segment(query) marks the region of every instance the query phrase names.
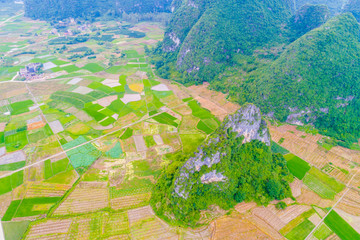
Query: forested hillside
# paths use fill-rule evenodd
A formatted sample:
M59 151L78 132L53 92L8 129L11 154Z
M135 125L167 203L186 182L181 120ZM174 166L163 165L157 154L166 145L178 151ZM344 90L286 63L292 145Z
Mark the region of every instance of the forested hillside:
M25 0L25 8L26 16L32 18L46 20L59 19L83 17L88 18L100 16L104 14L115 15L120 15L123 13L140 13L159 12L170 11L171 0L58 0L54 1L50 0Z
M359 25L352 14L346 13L333 18L319 28L313 30L289 45L282 55L268 67L254 72L247 77L245 81L240 84L240 88L232 90L239 102L256 102L265 113L273 113L277 119L293 122L314 122L324 133L342 140L356 141L360 134L359 90L360 78L360 60Z
M270 136L265 122L261 116L260 110L251 103L242 107L237 113L230 115L210 138L188 159L182 154L177 156L169 166L163 171L158 180L152 195L151 204L155 212L161 217L175 225L189 226L193 227L198 225L200 221L205 221L200 214L200 210L206 210L215 205L223 209L229 209L237 203L245 201L253 201L264 206L274 199L283 199L291 196L291 191L288 183L292 178L286 165L286 161L281 154L273 154L270 149Z
M217 73L223 69L225 65L232 61L232 57L236 53L250 54L258 47L282 40L281 31L281 24L287 21L290 16L290 3L286 0L249 0L241 1L231 0L227 1L217 0L213 1L203 0L190 1L184 0L180 2L177 0L173 17L162 44L157 51L165 57L157 62L158 73L166 76L168 68L173 69L186 74L186 83L189 79L197 81L211 80Z

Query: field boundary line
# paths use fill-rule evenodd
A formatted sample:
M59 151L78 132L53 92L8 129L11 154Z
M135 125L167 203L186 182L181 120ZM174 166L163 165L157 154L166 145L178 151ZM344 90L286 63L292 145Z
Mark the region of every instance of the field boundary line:
M44 162L49 159L51 159L59 156L72 150L74 150L90 143L96 142L96 141L105 137L113 134L127 128L147 120L152 118L165 112L166 111L160 110L160 112L150 116L143 118L140 119L132 123L126 125L118 129L112 131L93 139L73 147L60 152L48 157L44 159L42 159L36 162L21 168L10 172L1 176L1 178L4 178L10 176L14 173L19 172L26 169L37 165ZM178 107L187 103L183 103L176 106L174 107Z
M355 176L358 174L360 169L358 169L356 173L351 178L346 186L347 189L346 190L340 198L332 207L328 212L315 227L308 235L305 239L306 240L310 240L311 235L312 235L324 221L327 216L333 211L335 211L334 209L342 200L349 191L351 189L351 185L350 185Z

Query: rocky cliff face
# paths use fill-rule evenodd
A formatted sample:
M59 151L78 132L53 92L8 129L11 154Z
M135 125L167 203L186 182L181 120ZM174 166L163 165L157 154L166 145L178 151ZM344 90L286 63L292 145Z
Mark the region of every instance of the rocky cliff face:
M225 187L228 180L229 182L229 178L222 170L221 163L221 159L226 156L225 148L228 146L217 147L219 143L225 136L221 134L213 138L210 138L204 145L199 148L195 155L188 160L181 169L179 176L175 181L174 193L178 196L186 199L194 184L206 184L223 182ZM243 144L254 140L258 140L270 146L270 135L266 123L262 118L259 108L252 104L248 104L240 109L235 114L231 115L224 121L222 131L227 132L235 133L237 138L243 138ZM194 179L194 174L202 172L199 176L200 181L196 183L187 180ZM206 151L209 149L217 149L214 151ZM214 170L213 166L219 164Z

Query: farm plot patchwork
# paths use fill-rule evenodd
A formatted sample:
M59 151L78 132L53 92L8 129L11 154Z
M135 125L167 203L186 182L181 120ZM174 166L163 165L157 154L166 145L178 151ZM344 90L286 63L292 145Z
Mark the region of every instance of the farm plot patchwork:
M312 167L303 180L304 184L307 186L316 193L323 198L328 199L334 199L335 195L340 192L346 187L342 184L336 181L334 178L330 177L316 168Z

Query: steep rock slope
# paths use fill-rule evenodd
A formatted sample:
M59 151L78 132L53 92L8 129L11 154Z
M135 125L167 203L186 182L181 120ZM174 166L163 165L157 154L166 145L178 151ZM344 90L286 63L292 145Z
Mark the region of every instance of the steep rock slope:
M265 204L274 199L281 199L291 195L288 183L290 177L284 158L280 155L272 155L270 148L270 137L266 122L262 119L260 111L255 105L249 104L243 107L237 112L226 119L221 126L198 150L194 155L183 162L176 161L164 170L158 180L151 202L156 213L161 217L175 224L195 226L199 220L201 210L206 210L212 205L217 205L225 209L232 207L237 202L254 200L260 204Z
M118 15L124 12L129 13L137 13L160 12L169 11L171 0L25 0L25 13L27 17L44 20L59 19L82 17L99 16L105 14L109 14Z
M360 133L356 128L360 126L358 120L359 116L358 105L360 77L360 60L359 25L351 13L346 13L330 19L325 25L311 31L292 43L276 61L263 71L258 71L243 82L238 98L245 102L249 101L258 104L265 113L274 113L277 118L299 124L309 122L313 122L327 133L333 136L344 139L346 135L352 134L357 137Z
M233 53L239 53L250 54L255 48L268 44L269 42L277 40L280 36L280 25L286 21L290 16L290 4L288 0L246 0L242 1L232 0L227 1L217 0L212 1L204 0L182 0L180 4L179 0L174 5L174 13L169 27L166 33L162 47L163 52L172 52L175 54L176 68L181 72L185 72L195 79L204 80L208 80L212 78L225 62L230 61Z

